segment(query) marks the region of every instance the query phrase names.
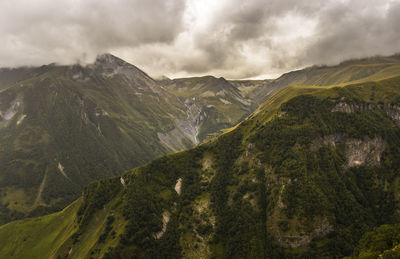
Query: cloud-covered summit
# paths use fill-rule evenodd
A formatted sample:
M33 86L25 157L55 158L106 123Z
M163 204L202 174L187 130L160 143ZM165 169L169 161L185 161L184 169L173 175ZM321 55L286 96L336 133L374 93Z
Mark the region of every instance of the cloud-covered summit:
M273 75L312 64L334 64L346 59L377 55L388 55L400 51L400 1L392 0L221 0L69 0L62 1L41 0L0 0L0 37L2 44L0 51L0 66L39 65L54 62L66 64L79 62L92 62L98 53L110 52L140 67L153 76L165 75L172 77L192 75L209 74L231 78L242 78Z

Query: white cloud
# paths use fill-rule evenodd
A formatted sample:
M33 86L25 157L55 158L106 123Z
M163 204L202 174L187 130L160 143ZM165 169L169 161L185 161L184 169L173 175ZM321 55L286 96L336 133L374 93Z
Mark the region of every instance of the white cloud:
M312 64L336 63L348 58L368 56L379 54L387 55L399 51L400 35L398 31L400 24L400 1L386 0L251 0L245 1L237 0L79 0L2 0L0 4L0 36L2 43L0 50L0 66L37 65L54 62L65 63L72 63L78 60L91 61L99 53L110 52L142 68L152 76L166 75L171 77L210 74L231 78L266 77Z

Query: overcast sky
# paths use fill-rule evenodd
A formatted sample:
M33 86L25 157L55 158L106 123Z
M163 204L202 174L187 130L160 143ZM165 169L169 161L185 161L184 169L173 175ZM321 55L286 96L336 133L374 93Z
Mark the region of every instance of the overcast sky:
M0 66L40 65L55 62L62 64L80 63L91 63L97 54L109 52L122 58L156 77L163 75L173 78L208 74L230 78L264 78L273 77L281 73L313 64L334 64L346 59L377 55L389 55L400 51L400 1L396 0L0 0Z

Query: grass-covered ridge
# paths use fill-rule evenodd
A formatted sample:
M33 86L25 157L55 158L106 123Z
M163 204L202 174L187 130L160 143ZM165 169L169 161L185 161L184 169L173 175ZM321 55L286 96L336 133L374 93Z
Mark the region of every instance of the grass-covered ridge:
M56 258L56 252L69 237L76 231L77 227L76 221L75 221L78 210L82 203L80 198L79 199L61 211L50 215L32 219L17 221L1 226L0 225L0 230L2 234L0 238L0 242L2 246L0 253L0 258Z

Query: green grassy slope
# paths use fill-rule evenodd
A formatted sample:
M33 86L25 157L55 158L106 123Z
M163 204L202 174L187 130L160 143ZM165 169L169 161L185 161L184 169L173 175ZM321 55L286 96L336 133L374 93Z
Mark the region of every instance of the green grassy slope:
M2 245L0 249L0 258L55 258L55 253L61 246L77 229L76 218L76 214L81 204L81 199L79 199L61 211L47 216L21 221L17 221L1 226L0 225L0 230L2 234L0 237L0 242Z
M400 72L400 56L398 55L387 57L377 57L355 60L346 61L336 66L315 66L300 70L287 73L272 82L272 85L282 85L286 86L293 85L306 85L323 86L352 83L357 83L371 81L381 80L392 77Z
M0 89L5 89L12 86L17 83L38 75L43 73L47 70L47 66L44 66L40 67L31 67L9 68L0 68Z

